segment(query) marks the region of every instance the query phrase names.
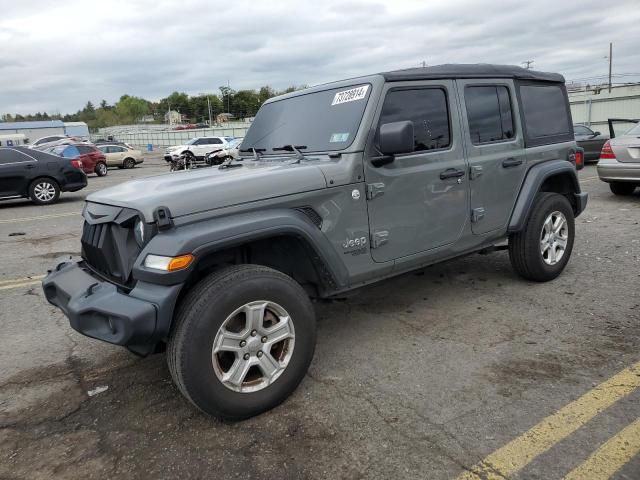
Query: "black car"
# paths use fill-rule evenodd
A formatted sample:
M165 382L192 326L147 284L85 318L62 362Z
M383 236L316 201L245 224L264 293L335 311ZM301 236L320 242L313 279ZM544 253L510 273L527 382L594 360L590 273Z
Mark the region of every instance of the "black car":
M595 131L584 125L578 124L574 126L574 135L578 146L584 148L584 158L585 162L592 161L596 161L600 158L600 153L605 142L610 139L608 135L602 135L599 131Z
M34 203L42 205L55 203L58 199L61 191L78 191L87 186L87 177L83 171L81 160L64 158L36 150L22 147L0 147L0 199L26 197L30 198Z

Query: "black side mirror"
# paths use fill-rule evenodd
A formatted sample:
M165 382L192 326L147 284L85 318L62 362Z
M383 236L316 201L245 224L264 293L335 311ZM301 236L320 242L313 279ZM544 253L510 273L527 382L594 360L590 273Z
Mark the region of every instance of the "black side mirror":
M594 132L593 133L594 138L596 136L598 136L602 134L598 131L596 131Z
M414 131L413 122L409 121L401 121L397 122L387 123L380 126L379 135L379 150L385 155L392 155L404 153L409 153L414 151Z

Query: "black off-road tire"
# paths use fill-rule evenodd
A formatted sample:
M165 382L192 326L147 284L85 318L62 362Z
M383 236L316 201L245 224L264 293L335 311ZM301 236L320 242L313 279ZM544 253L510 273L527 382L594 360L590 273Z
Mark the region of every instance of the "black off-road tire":
M108 168L106 163L104 162L98 162L95 167L94 172L98 175L96 176L102 177L106 176L108 172Z
M569 200L563 195L550 192L541 192L536 195L530 216L523 230L519 232L511 234L509 238L509 255L512 266L519 275L529 280L541 282L553 280L562 272L570 258L574 242L575 230L574 212ZM551 213L556 211L563 213L567 221L568 229L568 239L564 254L560 260L554 265L548 265L543 259L540 247L541 234L545 220Z
M637 185L633 183L621 182L612 182L609 184L611 192L617 195L627 196L633 194Z
M219 417L235 420L251 417L279 405L294 391L305 375L314 353L316 338L316 326L314 309L304 289L290 277L270 268L254 265L239 265L229 267L213 273L203 279L191 289L180 303L174 319L175 324L169 338L167 349L167 360L172 377L182 394L203 412ZM292 355L285 370L271 385L253 393L240 393L227 388L218 378L213 368L212 355L213 342L220 326L232 312L246 303L259 300L272 301L282 306L289 314L295 329L295 344Z
M60 189L58 183L54 180L50 178L37 178L30 184L28 192L31 200L38 205L48 205L56 203L58 201L60 194ZM44 192L38 191L38 187L47 191L48 193L44 195Z

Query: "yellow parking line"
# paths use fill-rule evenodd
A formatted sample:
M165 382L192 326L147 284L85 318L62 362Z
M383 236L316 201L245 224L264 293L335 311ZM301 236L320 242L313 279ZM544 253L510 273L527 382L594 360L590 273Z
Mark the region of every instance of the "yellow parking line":
M640 386L640 361L630 367L620 372L543 420L526 432L497 450L459 476L457 480L501 480L514 474L523 468L533 460L585 424L599 413L636 389Z
M583 463L577 467L566 476L564 480L600 480L609 478L637 454L640 453L640 419L638 419L607 441Z
M36 216L32 217L27 217L11 219L4 219L0 220L0 224L6 224L22 222L32 221L63 217L79 215L82 213L80 212L69 212L65 213L55 214Z
M28 282L13 284L11 284L0 286L0 290L6 290L16 288L33 285L39 284L42 282L38 281L30 281L32 282Z
M0 282L0 286L8 284L21 283L34 281L39 280L45 277L45 275L39 275L35 276L36 275L17 279L5 280L1 280Z

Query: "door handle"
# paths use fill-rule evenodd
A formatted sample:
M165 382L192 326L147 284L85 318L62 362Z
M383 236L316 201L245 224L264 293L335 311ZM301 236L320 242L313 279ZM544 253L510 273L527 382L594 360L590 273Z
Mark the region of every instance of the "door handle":
M451 178L457 178L462 177L465 175L465 171L452 168L450 168L440 173L440 179L443 180Z
M35 167L35 165L33 164L27 164L25 167L25 168L30 169L36 168Z
M508 168L518 166L522 164L523 160L522 159L508 158L502 162L502 167L504 168Z

